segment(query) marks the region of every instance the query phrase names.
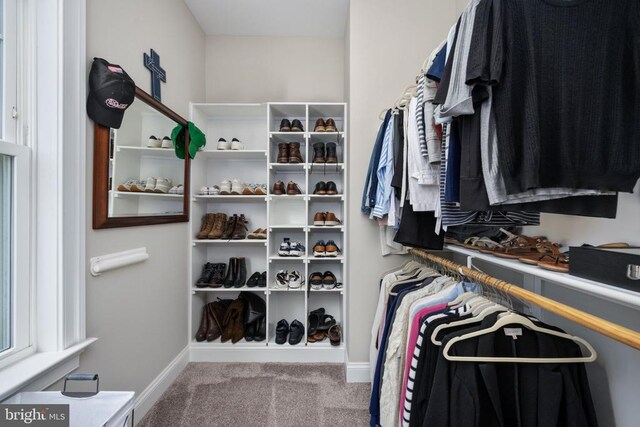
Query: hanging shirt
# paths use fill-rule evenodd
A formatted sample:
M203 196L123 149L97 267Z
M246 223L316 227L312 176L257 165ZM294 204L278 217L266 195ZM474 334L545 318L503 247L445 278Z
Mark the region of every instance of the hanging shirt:
M390 208L391 198L393 194L393 190L391 183L394 171L393 144L393 134L395 117L392 115L386 126L376 173L378 182L375 201L375 206L371 213L372 217L381 218L388 214Z
M377 173L377 169L381 153L384 133L391 116L391 109L386 114L384 119L380 127L372 152L362 197L361 210L365 214L369 215L375 204L375 197L377 190L378 182Z

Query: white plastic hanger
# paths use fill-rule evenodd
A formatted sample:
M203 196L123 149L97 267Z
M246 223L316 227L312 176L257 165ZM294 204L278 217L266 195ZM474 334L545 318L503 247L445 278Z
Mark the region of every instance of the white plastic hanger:
M483 320L484 318L493 313L503 311L507 311L506 307L494 303L494 304L487 307L483 307L483 310L479 314L467 319L456 321L450 323L437 326L434 330L431 336L431 341L434 345L441 346L442 342L436 339L440 331L459 326L464 326L464 325L477 323Z
M594 348L585 340L579 337L540 327L536 325L529 319L514 312L510 312L497 320L494 325L486 329L468 333L463 335L452 338L443 349L443 355L448 361L465 362L522 363L579 363L592 362L596 360L597 354ZM485 357L453 356L449 354L449 351L454 344L461 341L495 332L505 326L514 324L518 324L534 331L571 340L584 346L591 354L585 357L559 358L547 358L543 357L539 358L515 357Z

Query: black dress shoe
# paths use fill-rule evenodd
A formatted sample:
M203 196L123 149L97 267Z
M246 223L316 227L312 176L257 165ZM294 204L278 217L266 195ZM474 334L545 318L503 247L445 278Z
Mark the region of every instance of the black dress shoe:
M283 319L278 322L276 329L276 332L275 343L281 345L286 343L287 341L287 337L289 334L289 325L285 318Z
M291 123L291 131L294 132L304 132L304 129L302 124L300 120L296 119L294 119Z
M257 287L264 288L266 287L266 281L267 273L265 270L260 276Z
M327 193L327 184L323 181L321 181L316 184L313 194L318 195L326 195Z
M291 324L290 328L289 341L288 339L290 345L295 345L300 343L304 335L305 331L304 325L300 322L298 320L294 320Z
M256 322L256 329L254 337L254 341L259 342L264 341L266 338L266 318L263 317L263 318Z
M281 120L279 131L282 132L287 132L291 131L291 122L287 119L286 118Z
M338 194L336 183L332 181L330 181L326 183L326 194L329 195L334 195Z
M258 286L261 275L261 273L259 272L254 272L250 277L247 282L247 287L253 288Z

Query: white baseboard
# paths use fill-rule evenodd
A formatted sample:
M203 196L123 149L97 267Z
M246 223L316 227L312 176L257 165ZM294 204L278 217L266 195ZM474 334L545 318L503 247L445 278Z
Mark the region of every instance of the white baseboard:
M190 350L190 362L216 362L228 363L232 362L251 363L344 363L345 357L345 348L321 347L312 348L301 346L298 348L288 348L276 345L270 345L266 348L222 346L207 347L199 346L192 346Z
M346 383L370 383L370 366L368 362L347 362L346 365Z
M186 346L169 364L143 391L135 400L135 421L139 422L170 385L171 385L186 366L189 361L189 346Z

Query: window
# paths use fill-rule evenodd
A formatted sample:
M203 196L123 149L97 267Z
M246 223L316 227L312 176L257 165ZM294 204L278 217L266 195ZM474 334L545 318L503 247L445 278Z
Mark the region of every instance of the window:
M11 249L13 240L12 219L11 215L12 199L11 189L12 185L12 158L6 155L0 155L0 249L0 354L6 351L11 347L12 339L12 306L11 302L12 290L12 275L11 266L13 258Z

